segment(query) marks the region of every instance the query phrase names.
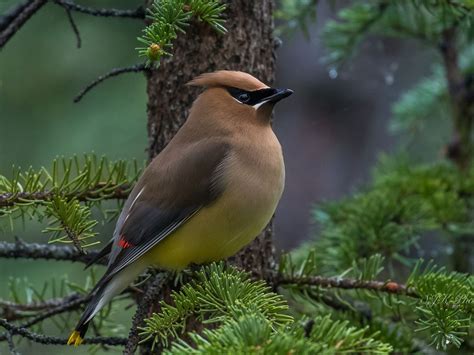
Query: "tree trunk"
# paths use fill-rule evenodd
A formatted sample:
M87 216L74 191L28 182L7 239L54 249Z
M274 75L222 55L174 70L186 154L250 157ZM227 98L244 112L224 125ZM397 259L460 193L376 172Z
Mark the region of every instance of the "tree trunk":
M147 82L148 104L147 110L148 116L149 158L152 158L163 149L185 121L192 103L199 93L199 89L184 85L199 74L223 69L245 71L255 76L265 83L271 84L274 80L275 64L272 11L273 7L273 0L248 1L244 0L230 1L225 14L228 33L220 36L208 25L195 21L188 29L185 35L180 35L174 46L174 57L163 59L159 68L149 74ZM274 264L274 253L272 241L272 229L270 224L260 237L236 257L232 258L232 262L246 269L261 278L272 277L268 271Z

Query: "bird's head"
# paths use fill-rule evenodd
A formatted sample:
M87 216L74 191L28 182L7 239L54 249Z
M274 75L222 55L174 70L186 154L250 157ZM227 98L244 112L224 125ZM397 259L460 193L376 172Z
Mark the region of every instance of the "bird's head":
M248 73L237 71L221 71L203 74L190 81L188 85L205 87L206 89L199 99L199 104L215 111L226 113L226 116L232 119L237 115L254 121L269 123L272 111L275 104L279 101L291 95L293 91L289 89L272 88L263 83Z

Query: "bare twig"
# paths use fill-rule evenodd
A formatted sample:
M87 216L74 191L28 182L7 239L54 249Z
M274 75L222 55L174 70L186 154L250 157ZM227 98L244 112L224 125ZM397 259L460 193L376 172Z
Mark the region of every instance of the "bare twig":
M75 295L77 296L70 300L66 300L63 304L57 306L29 320L21 325L21 327L27 328L44 320L52 317L59 314L79 308L82 305L90 300L92 296L90 295L85 296L81 296Z
M149 70L145 64L136 64L129 67L119 68L115 68L105 74L100 76L88 85L72 100L76 103L80 101L86 93L96 86L100 83L109 78L125 73L136 72L140 72Z
M12 21L22 13L27 6L31 3L31 0L27 0L29 1L24 1L14 6L1 16L0 17L0 32L1 32L6 28L7 28Z
M143 7L139 7L133 10L123 10L111 8L112 9L97 9L76 4L72 1L66 0L53 0L54 3L70 11L75 11L94 16L105 17L120 17L131 18L144 19L146 15L145 9Z
M62 303L49 310L30 319L18 327L27 328L44 320L52 317L59 314L79 308L83 304L89 301L92 295L83 296L79 296L78 294L74 294L63 298ZM8 332L4 334L0 334L0 341L8 340ZM14 320L7 317L5 320L8 321Z
M0 241L0 258L16 258L39 259L78 262L86 263L93 259L99 252L94 250L89 250L87 254L83 255L74 248L69 246L59 246L51 244L26 243L18 239L13 243ZM97 262L100 263L105 264L105 259Z
M319 276L311 276L307 277L281 277L276 280L276 286L288 285L309 286L317 286L327 288L354 289L362 289L393 294L403 295L417 298L418 296L415 291L405 286L405 285L390 281L389 282L373 281L369 281L345 278L330 278Z
M81 48L81 42L82 44L80 33L78 28L73 18L72 14L70 10L66 8L65 10L70 24L73 31L76 37L77 44L77 48Z
M52 345L67 345L67 339L65 338L52 337L32 332L26 328L20 326L16 326L3 319L0 319L0 326L4 328L13 335L19 335L32 341L38 343ZM119 337L96 337L92 338L87 338L84 340L84 344L98 344L114 346L122 346L127 343L127 339Z
M4 22L9 23L0 31L0 49L4 47L5 45L11 38L26 22L29 18L39 10L42 6L46 4L47 0L31 0L23 7L19 7L14 9L11 14L14 16L7 15L7 20Z
M8 345L9 350L11 355L18 355L20 354L16 351L15 346L13 340L12 334L9 330L7 333L6 331L6 338Z
M77 299L80 296L77 294L73 294L65 297L55 298L49 299L42 302L18 303L10 301L0 299L0 308L9 309L16 312L17 311L21 312L24 311L26 312L31 311L40 311L60 306L70 301Z
M101 199L126 199L128 196L132 186L131 184L124 184L116 186L112 186L108 187L104 184L99 184L86 190L69 193L64 195L65 198L69 200L74 198L80 201L85 201ZM54 191L40 191L38 192L32 192L6 193L0 194L0 207L8 207L27 202L39 202L51 200L58 193Z
M132 326L129 333L127 343L123 353L125 355L133 355L140 339L139 340L138 328L143 322L145 318L150 316L153 305L157 303L157 299L159 296L163 286L167 279L167 274L159 273L154 278L150 283L141 299L138 304L137 309L132 321Z

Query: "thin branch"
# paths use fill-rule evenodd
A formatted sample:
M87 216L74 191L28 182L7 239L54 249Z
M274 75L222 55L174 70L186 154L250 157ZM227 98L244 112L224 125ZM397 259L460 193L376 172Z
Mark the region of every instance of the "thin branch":
M52 337L41 334L35 333L31 331L26 328L20 326L16 326L3 319L0 319L0 326L4 328L13 335L19 335L32 341L38 343L52 345L67 345L67 339L65 338ZM93 338L86 338L83 344L98 344L114 346L124 346L127 342L127 338L117 337L95 337Z
M13 341L12 333L9 330L6 334L6 338L8 345L9 350L11 355L20 355L20 353L16 351L14 342Z
M23 7L15 8L11 13L15 17L8 15L6 22L9 24L0 32L0 49L4 47L5 45L11 38L26 22L29 18L39 10L42 6L46 4L47 0L31 0ZM10 21L7 19L11 19Z
M0 241L0 258L16 258L39 259L78 262L87 263L95 257L99 252L95 250L89 250L86 255L80 253L76 248L68 246L59 246L51 244L26 243L18 239L13 243L3 241ZM105 264L105 260L99 260L98 263Z
M106 188L106 184L102 183L83 191L78 191L65 194L64 197L69 200L75 198L80 201L85 201L101 199L126 199L128 196L131 188L131 184L122 184L115 187ZM27 202L50 201L54 196L58 194L56 191L41 191L37 192L30 192L8 193L0 194L0 207L11 207L15 205Z
M80 33L78 28L73 18L72 14L70 10L66 8L65 11L72 29L76 37L77 45L77 49L81 48L81 44L82 44Z
M0 16L0 32L1 32L10 25L11 22L22 13L27 6L33 1L29 0L18 4L14 6L5 13L4 15Z
M157 304L157 300L167 279L167 274L158 273L150 283L138 304L137 309L132 321L132 326L129 333L127 343L123 353L125 355L133 355L140 340L138 332L139 332L139 327L142 325L145 318L150 316L154 304Z
M52 317L59 314L76 309L86 303L91 299L92 295L83 296L79 296L78 294L74 294L63 298L62 303L49 310L30 319L24 323L18 326L22 328L27 328L44 320ZM0 334L0 341L8 340L8 332L4 334ZM4 320L9 321L14 320L8 317Z
M55 298L49 299L45 301L41 302L19 303L14 302L0 299L0 308L6 308L15 311L23 312L34 311L40 311L60 306L70 301L77 299L79 295L77 294L73 294L65 297Z
M60 224L67 236L69 238L76 249L80 254L84 255L87 253L86 252L82 246L78 236L69 226L64 223L64 221L60 221Z
M145 64L136 64L129 67L119 68L115 68L105 74L100 76L88 85L72 100L76 103L80 101L83 97L83 96L100 83L109 78L125 73L135 72L140 72L149 70Z
M355 289L362 289L379 292L383 292L391 294L398 294L418 298L418 296L414 290L406 287L405 285L394 282L369 281L353 279L335 278L330 278L319 276L312 276L308 277L281 277L276 280L276 286L288 285L309 286L318 286L326 288Z
M73 300L65 301L63 304L53 308L48 311L41 314L29 320L21 325L21 327L27 328L44 320L52 317L59 314L79 308L82 305L90 300L92 296L90 294L86 296L77 296Z
M131 18L144 19L146 15L145 9L141 6L136 9L132 10L122 10L113 8L109 9L97 9L76 4L72 1L66 0L53 0L54 3L70 11L75 11L94 16L105 17L118 17Z

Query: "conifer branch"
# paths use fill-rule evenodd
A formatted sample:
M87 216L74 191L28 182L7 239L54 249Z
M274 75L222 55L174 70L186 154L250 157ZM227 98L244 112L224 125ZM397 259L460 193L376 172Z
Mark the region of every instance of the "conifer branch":
M102 82L109 78L117 76L124 73L128 73L132 72L136 73L140 72L149 71L145 64L137 64L127 67L119 68L115 68L111 70L107 73L100 76L85 87L73 100L77 104L89 91Z
M87 263L95 257L98 253L98 251L90 250L85 255L79 252L76 248L68 246L59 246L51 244L26 243L18 239L13 243L3 241L0 241L0 258L13 258L40 259L49 260L66 261ZM98 264L105 264L105 260L99 260Z
M163 56L172 56L173 43L180 34L184 34L187 27L193 17L202 22L206 23L218 33L224 34L228 31L224 26L225 21L222 16L227 7L226 3L219 0L154 0L151 6L148 10L147 18L149 18L151 23L143 30L143 35L137 39L146 46L137 48L139 55L147 59L146 64L158 66Z
M150 313L153 309L153 304L156 303L157 299L162 291L163 286L167 279L167 274L157 274L150 282L144 294L138 304L136 312L132 320L132 326L130 329L127 342L124 351L124 355L132 355L134 354L140 340L139 332L139 328L145 320L146 317L150 316Z
M276 286L288 285L305 286L317 286L325 288L335 288L351 290L356 289L363 289L372 291L403 295L417 298L418 296L415 291L401 284L391 281L387 282L377 281L370 281L347 278L342 278L315 276L297 277L292 277L288 278L283 276L276 280Z
M35 14L40 8L46 4L47 0L30 0L24 4L14 8L10 13L6 15L5 20L1 27L2 27L0 34L0 49L2 49L15 33L20 30L23 25L29 20L31 16Z
M67 339L63 338L53 337L40 334L33 332L23 327L14 325L4 319L0 319L0 326L7 330L10 334L15 335L19 335L32 341L37 343L49 345L67 345ZM113 346L122 346L126 344L127 340L126 338L116 337L90 337L85 339L83 344L87 345L92 344L99 344Z
M103 17L119 17L130 18L145 19L145 9L141 6L136 9L128 10L123 10L112 8L108 9L102 8L97 9L76 4L75 2L68 0L53 0L54 3L64 8L69 11L75 11L94 16Z
M123 200L127 198L131 188L131 184L126 183L121 185L109 186L105 183L99 183L93 187L80 191L65 194L64 196L66 200L76 199L82 202L100 199L106 199ZM36 192L28 192L6 193L0 194L0 207L11 207L17 204L32 202L38 202L51 201L57 193L54 191L40 191Z

